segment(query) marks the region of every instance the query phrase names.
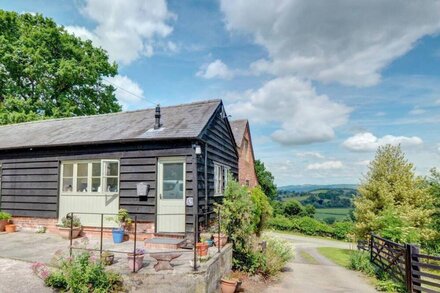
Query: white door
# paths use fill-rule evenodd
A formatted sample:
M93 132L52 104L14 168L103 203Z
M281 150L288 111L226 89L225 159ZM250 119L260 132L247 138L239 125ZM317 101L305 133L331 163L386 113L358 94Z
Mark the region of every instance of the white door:
M171 232L178 233L185 232L185 171L185 157L174 157L172 158L160 158L158 162L158 173L157 208L157 232Z

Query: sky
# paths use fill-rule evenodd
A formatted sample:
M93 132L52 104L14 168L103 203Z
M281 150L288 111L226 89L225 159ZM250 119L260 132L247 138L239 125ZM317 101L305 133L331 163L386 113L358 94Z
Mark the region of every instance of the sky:
M427 175L431 168L440 166L440 0L409 1L405 0L337 0L333 1L301 0L260 1L256 0L181 1L177 0L56 0L1 0L0 8L21 13L39 13L52 18L69 32L107 50L111 59L119 65L119 74L108 81L117 88L116 95L125 110L153 107L157 102L163 106L216 98L222 98L231 120L246 118L250 121L255 157L262 160L273 174L277 185L308 184L358 183L367 171L377 147L387 144L400 144L418 175Z

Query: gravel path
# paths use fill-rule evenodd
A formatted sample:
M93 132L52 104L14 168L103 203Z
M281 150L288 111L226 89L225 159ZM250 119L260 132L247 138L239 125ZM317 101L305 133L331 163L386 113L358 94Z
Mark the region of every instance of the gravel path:
M367 279L359 273L346 269L335 264L318 252L317 247L327 247L350 248L351 244L342 242L323 239L319 239L293 235L270 233L292 242L296 249L296 253L295 260L287 265L287 271L283 275L282 280L268 288L265 292L269 293L300 292L346 292L369 293L377 292Z

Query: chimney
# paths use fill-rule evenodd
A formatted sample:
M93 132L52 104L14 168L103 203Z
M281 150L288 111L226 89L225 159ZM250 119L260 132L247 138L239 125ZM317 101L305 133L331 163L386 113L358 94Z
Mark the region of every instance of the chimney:
M160 118L161 118L160 110L160 106L159 103L156 107L155 112L155 120L154 129L159 129L161 126Z

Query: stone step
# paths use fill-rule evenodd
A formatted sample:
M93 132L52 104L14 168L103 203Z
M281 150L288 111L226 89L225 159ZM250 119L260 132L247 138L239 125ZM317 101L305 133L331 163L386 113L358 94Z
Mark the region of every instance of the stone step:
M173 238L157 237L153 237L155 238L150 238L145 240L144 242L147 249L164 249L175 250L181 248L181 246L185 244L187 240L183 239Z

